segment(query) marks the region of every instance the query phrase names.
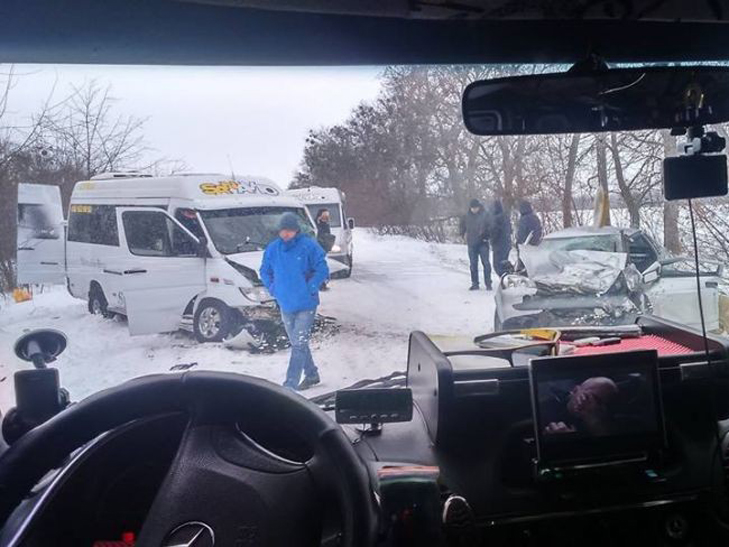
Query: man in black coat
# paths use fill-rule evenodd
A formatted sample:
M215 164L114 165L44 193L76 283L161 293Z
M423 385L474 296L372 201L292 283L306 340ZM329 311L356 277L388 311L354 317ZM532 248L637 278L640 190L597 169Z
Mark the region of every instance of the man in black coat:
M490 217L479 200L472 198L468 213L461 219L460 230L461 236L466 239L470 264L471 282L470 290L479 290L479 272L478 263L480 259L484 272L484 281L486 290L492 290L491 275L491 266L489 260Z
M517 244L524 244L530 235L529 245L537 245L541 242L543 234L541 222L539 218L533 211L531 204L528 201L524 200L519 203L520 218L518 223L517 240Z
M511 222L509 216L505 210L501 201L497 199L492 203L492 219L491 242L493 253L493 266L496 273L500 278L507 270L508 259L511 246L511 235L512 231Z

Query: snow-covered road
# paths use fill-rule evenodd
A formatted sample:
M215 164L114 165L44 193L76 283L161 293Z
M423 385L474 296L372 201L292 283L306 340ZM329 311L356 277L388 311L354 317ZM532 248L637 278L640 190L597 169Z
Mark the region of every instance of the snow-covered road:
M362 229L355 232L355 267L351 279L332 281L330 291L322 294L320 313L337 318L339 333L314 337L312 348L323 381L311 394L334 390L364 378L375 378L406 367L408 333L416 329L435 335L475 335L491 330L494 306L492 293L467 291L470 282L465 246L430 244L400 237L378 237ZM251 355L244 351L227 349L220 344L198 344L186 333L130 337L124 322L88 315L85 302L71 298L64 289L58 287L22 304L3 302L0 311L0 411L14 405L12 372L27 365L14 356L12 347L16 338L26 330L44 327L60 329L69 337L69 347L57 362L63 384L76 401L96 391L145 374L167 372L176 365L198 363L191 370L225 370L255 375L279 382L283 380L288 358L286 350L273 355Z

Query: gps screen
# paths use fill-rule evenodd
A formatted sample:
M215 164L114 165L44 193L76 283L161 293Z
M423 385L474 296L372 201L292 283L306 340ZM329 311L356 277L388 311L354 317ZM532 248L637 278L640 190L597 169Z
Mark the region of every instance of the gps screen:
M587 356L538 358L531 362L530 374L536 439L540 463L549 465L557 463L602 460L648 452L662 445L664 436L656 351L641 351Z

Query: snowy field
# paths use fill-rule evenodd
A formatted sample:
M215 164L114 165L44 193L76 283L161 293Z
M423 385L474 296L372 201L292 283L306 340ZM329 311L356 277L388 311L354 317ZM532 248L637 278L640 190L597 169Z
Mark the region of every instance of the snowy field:
M355 267L351 278L331 281L331 290L322 294L320 313L336 318L340 331L315 337L312 348L323 382L306 394L314 395L344 387L364 378L375 378L406 367L408 333L415 329L434 335L477 335L491 330L494 310L493 293L468 291L470 280L465 246L426 243L407 238L389 236L379 237L363 230L355 230ZM238 372L262 377L278 383L283 381L288 360L288 350L271 355L252 355L244 351L227 349L221 344L199 344L186 333L130 337L125 322L89 315L85 302L71 297L64 288L56 287L25 303L0 302L0 411L14 405L13 371L30 365L17 359L13 352L14 340L26 330L46 327L62 330L69 338L69 347L56 363L60 371L62 384L76 402L96 391L142 375L168 372L176 366L197 363L191 370L214 370Z

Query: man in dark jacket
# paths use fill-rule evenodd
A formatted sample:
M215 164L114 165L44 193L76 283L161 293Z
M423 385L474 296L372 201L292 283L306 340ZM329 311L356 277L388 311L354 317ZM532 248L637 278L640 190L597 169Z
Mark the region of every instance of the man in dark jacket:
M511 236L512 230L509 215L505 212L502 202L497 199L492 203L492 218L491 241L493 256L493 266L496 273L500 278L507 270L506 264L508 263L509 254L511 247Z
M321 208L317 213L316 219L317 235L317 239L322 247L327 252L329 252L334 242L332 237L330 223L330 215L329 210L325 208Z
M541 242L543 233L540 219L533 211L531 204L527 200L522 200L519 204L520 217L518 225L517 240L517 244L524 244L530 235L529 245L537 245Z
M319 291L322 284L327 280L329 273L324 251L315 240L301 233L298 217L292 213L284 213L279 224L279 237L267 246L260 269L260 277L269 292L278 302L284 324L292 349L284 386L296 390L303 390L320 383L320 377L309 347L309 342L319 300ZM300 382L303 369L304 379Z
M328 209L324 208L320 208L318 211L315 219L317 231L317 240L326 253L330 252L337 238L331 233L330 220L330 213ZM328 291L329 289L327 283L323 283L321 287L321 291Z
M490 218L483 206L476 198L470 201L469 211L461 220L460 230L461 236L466 239L470 264L471 280L470 290L479 290L479 273L478 263L480 258L484 272L484 279L486 290L492 290L491 275L491 268L489 258Z

